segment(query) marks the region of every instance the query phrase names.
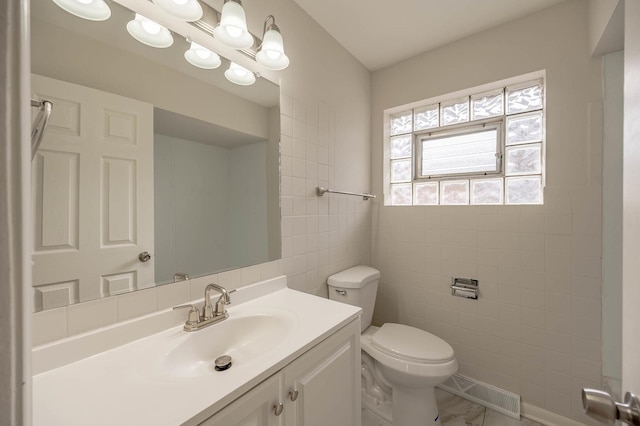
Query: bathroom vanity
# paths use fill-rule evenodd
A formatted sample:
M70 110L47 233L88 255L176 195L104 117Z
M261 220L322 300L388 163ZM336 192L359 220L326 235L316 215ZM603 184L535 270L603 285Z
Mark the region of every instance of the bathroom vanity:
M263 425L315 425L325 424L351 426L360 424L360 309L286 288L286 277L279 277L239 289L232 294L228 319L195 332L185 332L182 324L157 332L157 328L181 318L186 321L186 312L164 311L93 332L34 348L34 426L110 425L186 425L229 426L242 424ZM215 371L214 360L222 355L232 356L231 367L223 371ZM115 347L104 351L105 341Z

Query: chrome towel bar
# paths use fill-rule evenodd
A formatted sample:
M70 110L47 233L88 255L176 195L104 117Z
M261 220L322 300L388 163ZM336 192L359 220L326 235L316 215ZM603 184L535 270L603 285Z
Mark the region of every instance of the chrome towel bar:
M33 123L31 134L31 141L32 159L33 159L40 145L52 111L53 103L48 100L38 100L31 98L31 107L39 108L40 110Z
M372 198L376 198L376 195L367 193L358 193L343 191L334 190L327 188L321 187L317 187L316 190L316 194L319 196L323 196L325 192L326 193L332 193L348 195L359 196L363 197L363 200L368 200Z

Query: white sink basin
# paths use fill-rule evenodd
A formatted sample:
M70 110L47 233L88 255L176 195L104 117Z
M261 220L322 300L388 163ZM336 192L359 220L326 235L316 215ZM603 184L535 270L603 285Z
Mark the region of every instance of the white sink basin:
M213 324L201 330L190 332L181 331L178 335L171 336L177 340L174 347L169 351L162 361L161 368L169 376L188 378L225 373L214 370L214 360L223 355L231 356L232 360L231 370L237 369L266 355L287 339L288 335L296 328L297 320L295 315L286 311L274 310L248 312L229 312L229 318L221 322Z

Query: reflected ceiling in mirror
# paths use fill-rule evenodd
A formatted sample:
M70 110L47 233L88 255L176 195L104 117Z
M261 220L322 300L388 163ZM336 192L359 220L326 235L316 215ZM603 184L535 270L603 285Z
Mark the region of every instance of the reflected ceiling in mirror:
M177 273L195 277L280 259L279 160L279 87L261 77L250 87L235 86L224 78L224 65L212 71L193 67L183 57L190 43L174 34L175 42L167 49L155 49L138 43L124 29L134 13L110 1L112 17L104 22L89 22L65 12L49 0L32 0L32 96L52 99L54 106L51 122L33 165L34 257L34 310L42 310L172 282Z

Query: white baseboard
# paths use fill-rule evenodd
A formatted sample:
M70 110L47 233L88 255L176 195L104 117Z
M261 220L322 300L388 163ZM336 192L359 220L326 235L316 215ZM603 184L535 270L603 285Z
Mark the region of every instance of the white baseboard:
M533 405L523 402L521 405L521 416L539 423L549 426L585 426L583 423Z

